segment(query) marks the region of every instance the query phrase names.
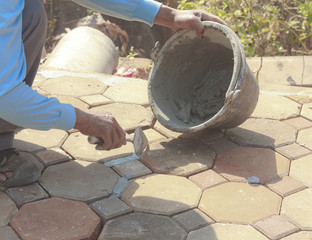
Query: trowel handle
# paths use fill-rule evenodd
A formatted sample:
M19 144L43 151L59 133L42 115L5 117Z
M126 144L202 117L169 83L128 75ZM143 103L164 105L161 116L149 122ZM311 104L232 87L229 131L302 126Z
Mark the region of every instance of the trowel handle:
M104 145L104 141L101 137L89 136L88 137L88 142L91 144ZM126 138L126 141L131 142L134 140L130 138Z

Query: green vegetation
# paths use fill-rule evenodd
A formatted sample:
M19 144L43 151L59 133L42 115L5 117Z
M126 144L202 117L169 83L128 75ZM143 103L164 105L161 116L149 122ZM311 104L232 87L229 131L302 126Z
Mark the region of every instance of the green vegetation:
M247 56L265 56L288 55L312 55L312 0L219 0L211 0L207 1L203 0L196 1L188 0L180 0L178 8L183 9L204 9L213 14L218 16L227 22L230 28L233 29L240 38L244 46L245 50Z

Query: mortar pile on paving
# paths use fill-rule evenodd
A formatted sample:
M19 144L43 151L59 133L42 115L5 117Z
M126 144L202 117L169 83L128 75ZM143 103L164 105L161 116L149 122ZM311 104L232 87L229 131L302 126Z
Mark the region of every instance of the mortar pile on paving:
M147 96L147 81L101 74L83 73L40 69L35 81L35 89L47 96L55 96L62 102L70 103L77 107L111 112L130 135L137 126L141 127L148 139L149 145L140 157L133 155L133 145L129 143L121 148L109 151L96 151L93 145L88 143L87 136L75 131L51 130L46 132L26 129L19 131L14 142L14 147L33 160L42 170L42 175L36 183L21 187L0 189L0 239L19 239L24 240L47 239L73 240L82 239L100 240L115 239L162 239L171 240L180 239L195 240L219 239L262 239L305 240L312 239L312 89L308 86L312 84L312 57L273 57L247 59L248 65L258 78L260 89L258 105L250 118L238 127L226 130L206 130L191 134L184 134L171 131L159 124L152 113ZM297 86L290 86L287 80L290 75ZM257 179L258 184L248 184L247 179Z

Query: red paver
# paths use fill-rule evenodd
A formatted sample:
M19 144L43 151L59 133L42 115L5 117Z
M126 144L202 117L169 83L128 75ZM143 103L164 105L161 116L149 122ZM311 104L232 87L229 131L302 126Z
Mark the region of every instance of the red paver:
M37 239L56 240L95 240L100 232L100 219L85 203L57 198L53 198L44 200L24 205L12 219L10 223L11 226L17 233L22 240L33 240Z

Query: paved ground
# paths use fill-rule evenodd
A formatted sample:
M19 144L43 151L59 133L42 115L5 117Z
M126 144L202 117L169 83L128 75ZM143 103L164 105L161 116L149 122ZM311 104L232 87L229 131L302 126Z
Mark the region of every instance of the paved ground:
M148 105L146 81L137 79L128 79L97 74L83 74L41 70L35 82L35 88L45 95L56 96L63 102L68 102L79 107L112 112L124 128L131 134L136 126L142 126L149 141L149 147L139 159L132 154L134 148L130 143L120 149L107 152L96 151L87 141L87 137L75 131L52 130L47 132L23 130L17 134L14 146L42 167L42 175L37 183L27 186L0 190L0 240L41 240L46 239L69 240L148 239L173 240L177 239L198 240L280 239L306 240L312 237L312 57L288 57L278 58L248 59L249 65L258 77L261 93L257 107L250 119L237 128L226 130L210 130L192 135L185 135L173 132L161 126L154 117ZM260 184L248 184L251 179L259 180Z

